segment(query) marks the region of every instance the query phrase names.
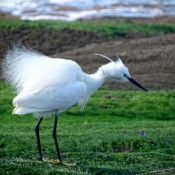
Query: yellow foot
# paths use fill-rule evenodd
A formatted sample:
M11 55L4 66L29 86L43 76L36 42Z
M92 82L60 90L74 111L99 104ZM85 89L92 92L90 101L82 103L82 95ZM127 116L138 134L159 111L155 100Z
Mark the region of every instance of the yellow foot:
M54 160L46 158L41 159L45 162L48 162L54 164L59 164L67 166L75 167L76 165L76 163L73 163L61 162L58 160Z
M76 167L77 166L76 163L73 163L61 162L58 160L54 160L47 158L42 158L42 160L40 161L42 161L54 164L59 164L67 166ZM38 160L40 159L34 158L32 159L34 160Z
M59 164L69 166L74 166L72 167L76 166L76 163L73 163L61 162L58 160L54 160L46 158L45 160L45 158L41 159L45 162L48 162L54 164Z

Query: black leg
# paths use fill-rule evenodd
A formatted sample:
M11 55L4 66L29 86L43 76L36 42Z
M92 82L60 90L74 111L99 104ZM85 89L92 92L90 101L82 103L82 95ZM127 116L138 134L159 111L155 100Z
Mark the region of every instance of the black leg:
M40 123L42 122L43 118L44 117L41 117L36 126L35 129L37 140L38 147L39 157L38 156L39 160L42 160L42 156L41 147L40 141L39 130Z
M53 131L53 136L55 143L57 154L59 161L62 162L62 161L59 149L58 144L56 131L57 127L58 116L56 113L55 117L55 121Z

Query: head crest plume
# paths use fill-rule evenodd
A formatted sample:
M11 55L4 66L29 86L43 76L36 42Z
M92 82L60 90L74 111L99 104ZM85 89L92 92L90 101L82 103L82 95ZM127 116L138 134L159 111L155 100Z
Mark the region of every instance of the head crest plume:
M119 58L115 61L117 62L119 62L123 63L119 57L116 58Z
M107 59L112 62L114 62L114 61L110 59L110 58L106 56L101 54L96 54L95 52L95 55L98 55Z

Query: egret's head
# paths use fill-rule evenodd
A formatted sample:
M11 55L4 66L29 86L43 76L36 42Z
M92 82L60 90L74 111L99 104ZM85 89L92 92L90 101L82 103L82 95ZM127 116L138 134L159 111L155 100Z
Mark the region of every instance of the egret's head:
M111 61L111 62L105 65L100 68L101 69L103 74L106 77L104 78L110 79L114 79L120 82L130 82L134 84L145 91L147 91L146 89L135 80L133 79L129 73L128 69L123 63L120 59L119 57L118 60L114 62L115 61L113 61L109 58L105 56L100 54L95 54L98 55L99 55L106 58Z
M107 68L110 75L110 78L115 79L120 82L127 82L129 81L127 77L129 77L130 79L131 75L129 73L128 69L118 57L118 60L114 62L110 62L106 67L106 70Z

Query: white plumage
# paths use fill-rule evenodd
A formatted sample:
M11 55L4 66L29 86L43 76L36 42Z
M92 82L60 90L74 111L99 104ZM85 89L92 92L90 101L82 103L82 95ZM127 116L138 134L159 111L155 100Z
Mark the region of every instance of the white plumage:
M76 62L70 60L62 59L53 59L42 54L32 49L26 49L22 44L18 44L8 51L5 57L3 64L3 72L5 77L9 81L19 94L14 98L13 103L15 107L12 114L19 114L21 115L29 113L34 113L35 116L45 117L46 116L61 112L70 107L79 101L79 104L82 111L88 99L96 89L98 89L106 80L111 79L115 79L122 82L127 81L131 77L128 71L127 66L126 68L119 58L116 62L111 61L111 62L99 68L99 70L94 74L89 75L83 72L80 67ZM104 55L96 54L106 58Z
M27 49L21 45L17 45L7 52L5 59L3 63L3 69L4 75L8 81L9 81L19 94L14 98L13 103L15 107L13 114L19 114L34 113L35 116L46 116L61 112L70 107L76 103L81 99L80 105L83 109L89 95L87 90L87 86L84 82L84 74L78 64L73 61L69 60L61 59L53 59L46 56L38 52L31 49Z
M57 153L58 158L61 163L61 158L58 146L56 135L56 130L58 115L65 110L78 102L82 110L83 110L89 98L93 93L96 90L106 81L110 79L115 79L121 82L127 82L129 81L146 91L148 91L132 78L129 73L128 69L122 62L119 58L116 62L113 61L109 58L100 54L96 54L108 59L110 62L107 64L102 66L98 69L96 73L92 74L87 74L82 71L80 67L76 62L69 60L57 58L58 59L53 59L42 54L34 50L30 49L26 49L21 43L8 50L2 65L3 69L3 73L6 79L16 90L18 94L13 100L13 104L15 108L12 113L21 115L31 113L40 118L40 119L35 129L37 138L39 154L39 159L43 161L43 156L41 150L40 140L39 135L39 127L43 117L50 116L55 114L55 122L53 131L53 135L55 142Z
M78 64L70 60L60 59L53 59L31 49L26 49L23 45L18 45L13 47L13 49L8 51L5 57L3 64L3 71L6 78L9 81L19 94L14 98L13 103L15 107L13 114L20 114L33 113L37 116L41 116L51 115L57 112L59 113L75 104L84 96L87 91L86 85L83 81L83 73L81 69Z

